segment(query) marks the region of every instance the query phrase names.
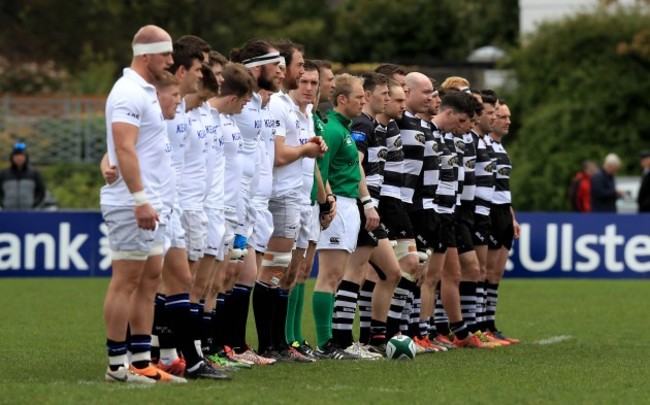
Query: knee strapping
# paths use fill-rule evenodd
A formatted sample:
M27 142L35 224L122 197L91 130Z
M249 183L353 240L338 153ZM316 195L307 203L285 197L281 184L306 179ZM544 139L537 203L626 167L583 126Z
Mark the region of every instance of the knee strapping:
M419 260L420 263L424 263L428 260L432 253L431 249L426 249L426 251L422 251L418 250L417 253Z
M112 260L129 260L142 261L146 261L149 253L141 251L111 251L111 256Z
M263 255L263 257L261 265L265 267L283 267L288 268L291 261L292 256L291 252L284 252L266 251Z
M405 257L409 255L418 255L416 245L414 241L397 241L397 243L394 247L394 250L397 260L400 260Z
M243 260L243 259L248 253L248 249L243 249L235 248L231 250L230 261L236 261Z
M153 256L162 255L164 252L164 243L154 242L151 246L148 256Z

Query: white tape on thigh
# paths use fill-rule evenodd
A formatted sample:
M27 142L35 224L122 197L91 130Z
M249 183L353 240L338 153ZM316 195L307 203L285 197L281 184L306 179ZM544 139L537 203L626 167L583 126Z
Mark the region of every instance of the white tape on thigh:
M161 255L164 253L164 245L163 243L153 242L149 253L148 256L152 256Z
M147 252L137 251L111 251L111 260L128 260L143 261L147 260L148 254Z
M263 259L261 265L265 267L288 267L291 261L292 256L291 252L282 252L266 251L263 256Z
M417 251L418 258L420 263L424 263L428 260L429 256L428 257L427 253L421 251Z
M417 255L416 244L412 241L398 241L394 248L394 251L397 259L400 260L405 257L409 255Z

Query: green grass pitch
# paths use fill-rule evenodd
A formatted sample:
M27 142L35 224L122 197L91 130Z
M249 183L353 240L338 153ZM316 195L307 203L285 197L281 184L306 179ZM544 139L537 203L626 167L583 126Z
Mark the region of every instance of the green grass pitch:
M239 371L230 382L199 381L180 386L159 385L145 388L105 383L102 378L106 365L102 305L108 279L0 279L0 404L34 403L39 404L178 404L204 403L227 404L419 404L493 403L512 404L637 404L650 402L650 350L646 341L650 334L650 283L645 280L621 281L585 280L505 280L500 287L498 323L504 331L523 340L519 345L491 350L457 350L445 353L419 355L414 361L361 361L345 362L323 361L313 364L282 364ZM315 342L309 297L306 302L304 327L308 340ZM255 344L252 316L249 320L249 340Z

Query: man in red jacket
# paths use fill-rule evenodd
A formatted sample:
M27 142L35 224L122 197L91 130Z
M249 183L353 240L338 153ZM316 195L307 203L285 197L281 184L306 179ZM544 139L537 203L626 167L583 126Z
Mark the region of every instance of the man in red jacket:
M572 181L568 195L568 202L573 211L586 213L587 212L591 212L591 203L590 199L591 189L591 184L590 179L592 175L598 168L597 164L591 160L587 160L582 163L582 168L575 176Z

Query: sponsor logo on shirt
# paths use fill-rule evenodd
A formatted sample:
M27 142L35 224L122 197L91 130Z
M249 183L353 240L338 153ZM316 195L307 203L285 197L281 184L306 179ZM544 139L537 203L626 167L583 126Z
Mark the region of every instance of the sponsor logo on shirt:
M366 139L366 134L362 132L356 131L352 131L350 135L355 142L365 141Z

